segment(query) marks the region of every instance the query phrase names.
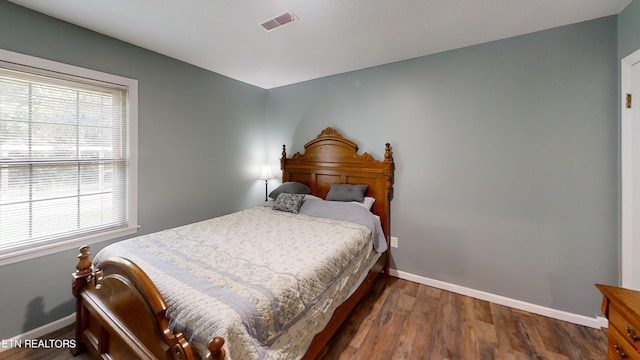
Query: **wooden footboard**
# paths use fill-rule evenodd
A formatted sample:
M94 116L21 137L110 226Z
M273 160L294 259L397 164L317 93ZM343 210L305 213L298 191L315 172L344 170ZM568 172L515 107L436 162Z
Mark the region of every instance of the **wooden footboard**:
M77 300L76 305L76 324L75 335L78 346L72 353L76 355L88 350L97 358L128 359L134 358L143 359L199 359L181 332L173 332L168 328L169 321L166 316L167 305L155 286L143 271L135 263L123 258L111 258L94 266L89 258L89 247L85 246L80 249L79 259L73 278L72 291ZM223 338L216 337L208 345L209 353L207 360L223 360L225 355Z
M72 291L77 300L76 305L75 339L78 345L72 352L74 356L89 350L95 358L120 359L200 359L181 332L173 332L168 328L169 321L166 316L167 306L160 293L145 273L133 262L121 257L111 258L94 265L89 259L89 246L80 248L79 260L73 278ZM364 295L368 293L374 281L381 273L388 274L384 270L388 251L376 263L358 288L336 311L328 324L323 331L316 335L303 359L310 360L315 359L342 323ZM206 360L224 360L223 338L217 337L208 342L209 353Z

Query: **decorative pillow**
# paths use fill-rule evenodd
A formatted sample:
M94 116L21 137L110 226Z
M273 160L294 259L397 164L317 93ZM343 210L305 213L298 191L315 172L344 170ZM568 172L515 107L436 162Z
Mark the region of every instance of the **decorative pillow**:
M311 189L307 185L297 182L285 182L269 193L269 197L276 199L280 193L300 194L311 194Z
M273 206L272 209L282 211L298 214L300 208L303 202L305 194L302 194L280 193L277 197Z
M368 185L364 184L331 184L329 192L327 195L326 200L333 201L352 201L363 202L366 192L368 189Z

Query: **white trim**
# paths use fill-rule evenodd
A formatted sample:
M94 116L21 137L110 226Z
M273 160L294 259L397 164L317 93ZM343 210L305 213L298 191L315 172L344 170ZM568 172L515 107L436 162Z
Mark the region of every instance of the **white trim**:
M91 80L97 80L130 87L134 85L137 89L137 80L116 75L80 67L41 58L10 51L4 49L0 49L0 60L20 65L24 65L45 70L53 71L74 76L81 77Z
M65 317L31 330L22 334L17 335L8 340L7 343L13 343L17 340L35 339L44 336L74 323L76 316L75 312ZM0 346L0 353L7 350L11 349L11 347L6 347Z
M608 320L606 317L600 316L596 316L596 318L600 325L599 327L602 328L608 328Z
M620 154L621 162L620 166L621 176L621 247L620 251L621 273L621 283L623 287L631 287L632 283L633 263L633 256L634 252L633 248L634 238L633 228L634 218L633 199L634 155L633 132L633 111L626 108L626 103L625 94L630 93L632 88L631 70L632 66L640 61L640 50L638 50L621 60L621 89L620 93L621 97Z
M76 249L85 245L89 245L130 235L135 234L140 226L135 226L111 231L89 236L70 239L66 241L60 241L52 243L27 244L23 246L13 247L0 252L0 266L27 260L56 253L67 250Z
M115 239L136 233L139 228L138 221L138 81L133 79L45 59L6 50L0 48L0 61L36 68L91 80L96 80L126 87L128 91L128 122L127 126L128 142L127 147L128 151L127 188L127 219L128 227L121 229L108 231L93 235L87 235L76 238L49 243L45 242L40 243L17 245L0 251L0 266L30 259L99 242Z
M389 274L398 278L411 281L425 285L494 303L560 320L594 328L598 328L607 327L608 323L606 318L597 315L592 318L583 315L575 314L534 304L490 293L469 288L413 274L395 269L390 269Z

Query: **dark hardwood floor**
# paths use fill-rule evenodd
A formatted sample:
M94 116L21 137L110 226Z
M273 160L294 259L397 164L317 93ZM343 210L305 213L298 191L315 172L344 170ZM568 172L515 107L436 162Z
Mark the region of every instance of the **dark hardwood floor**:
M324 350L321 360L346 359L459 359L463 360L472 359L558 359L593 360L606 358L606 330L595 329L560 321L399 279L391 278L377 281L371 293L365 297ZM0 360L8 359L87 360L89 356L83 355L73 358L67 350L39 350L13 349L0 353ZM71 339L73 335L72 327L68 327L43 338Z
M480 359L484 360L503 359L573 359L578 360L605 359L607 343L606 330L595 329L553 319L395 278L375 283L373 290L350 316L325 349L324 359Z

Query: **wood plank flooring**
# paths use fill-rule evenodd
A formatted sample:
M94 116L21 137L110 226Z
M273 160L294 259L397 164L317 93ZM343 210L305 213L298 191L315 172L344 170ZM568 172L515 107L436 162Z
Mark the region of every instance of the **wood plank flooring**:
M606 330L594 329L560 321L395 278L378 279L371 293L364 298L323 351L321 360L348 359L435 359L479 359L483 360L504 359L558 359L593 360L606 358ZM13 349L0 353L0 359L25 360L45 359L62 360L89 360L86 354L73 358L67 349L43 350ZM72 327L68 327L43 338L71 339L73 335Z
M557 320L407 281L393 278L375 283L373 290L350 316L324 350L323 360L344 359L479 359L483 360L504 359L573 359L577 360L606 359L606 330L595 329Z

